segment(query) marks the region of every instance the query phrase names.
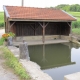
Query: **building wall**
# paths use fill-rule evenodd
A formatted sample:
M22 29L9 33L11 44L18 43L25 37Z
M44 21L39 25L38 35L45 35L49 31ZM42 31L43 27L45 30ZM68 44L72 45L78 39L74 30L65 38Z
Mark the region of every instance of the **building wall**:
M16 41L24 41L22 40L29 41L39 41L37 40L42 41L42 38L44 37L40 36L22 36L24 37L18 36L20 37L16 37ZM59 39L59 35L46 35L45 38L45 40L52 40Z
M11 27L11 31L15 33L17 37L18 36L38 36L43 35L43 29L39 23L37 22L17 22ZM48 22L50 23L46 26L45 31L45 35L65 35L69 36L70 32L70 26L66 23L68 22ZM70 21L69 24L71 24Z

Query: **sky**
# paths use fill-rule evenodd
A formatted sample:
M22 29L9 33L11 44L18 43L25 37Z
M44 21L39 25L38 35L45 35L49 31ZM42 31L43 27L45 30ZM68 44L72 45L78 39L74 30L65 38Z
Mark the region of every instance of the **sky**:
M43 7L41 8L48 7L54 7L60 4L71 4L69 5L74 4L80 4L80 0L24 0L24 6L31 7ZM0 11L3 11L3 5L14 6L21 6L21 1L23 0L1 0L0 3Z

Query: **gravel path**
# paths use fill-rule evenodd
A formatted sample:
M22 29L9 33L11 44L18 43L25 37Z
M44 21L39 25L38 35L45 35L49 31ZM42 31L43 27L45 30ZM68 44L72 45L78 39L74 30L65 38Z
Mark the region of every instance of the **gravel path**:
M5 29L0 29L0 39L2 35L3 34L5 33Z

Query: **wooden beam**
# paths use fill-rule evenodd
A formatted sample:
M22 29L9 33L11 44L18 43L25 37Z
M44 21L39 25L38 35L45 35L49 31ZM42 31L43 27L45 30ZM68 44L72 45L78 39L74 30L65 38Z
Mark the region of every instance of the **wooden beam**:
M11 31L10 30L10 23L7 19L7 32Z
M10 27L12 27L15 23L16 22L13 22Z
M11 27L16 23L14 22L8 27L10 27L9 32L11 29ZM9 20L9 22L10 22L10 21Z
M70 35L72 33L72 29L71 25L67 22L68 26L69 24L70 30Z
M49 22L45 25L46 27L49 23Z
M36 28L35 26L33 27L30 23L30 27L34 30L34 35L36 35L36 30L39 26Z
M48 22L46 25L44 21L42 25L39 21L39 23L43 29L43 33L42 40L44 44L45 42L45 29L48 24Z
M42 27L43 26L39 21L40 26Z
M35 19L17 19L9 18L9 21L23 21L21 22L25 21L29 21L33 22L31 21L40 22L40 21L43 22L71 22L73 20L41 20L37 19L39 20ZM75 21L74 19L73 21Z

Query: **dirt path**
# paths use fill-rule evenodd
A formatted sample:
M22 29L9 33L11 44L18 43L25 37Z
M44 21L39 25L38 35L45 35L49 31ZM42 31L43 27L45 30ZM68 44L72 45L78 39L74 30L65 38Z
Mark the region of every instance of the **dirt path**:
M0 29L0 39L2 35L3 34L5 33L5 29Z
M13 71L8 68L7 67L5 63L4 65L5 60L3 56L3 53L0 49L0 80L19 80L19 78L12 72ZM1 46L0 45L0 47L1 47Z

